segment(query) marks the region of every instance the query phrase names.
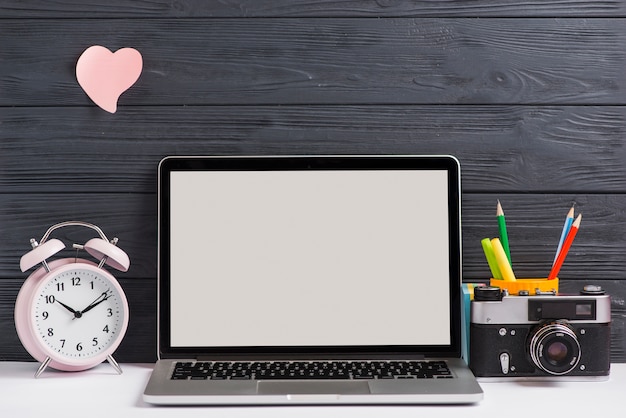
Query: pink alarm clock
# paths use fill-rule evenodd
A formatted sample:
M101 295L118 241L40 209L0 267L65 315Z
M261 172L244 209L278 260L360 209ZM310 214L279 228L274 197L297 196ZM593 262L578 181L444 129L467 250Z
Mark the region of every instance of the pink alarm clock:
M36 378L48 367L63 371L79 371L89 369L107 360L121 374L121 369L112 356L125 335L129 318L128 302L120 283L104 268L104 264L120 271L127 271L130 264L129 256L117 246L117 238L109 241L100 228L92 224L78 221L68 221L51 226L39 242L31 238L32 250L21 257L20 266L22 273L37 265L41 265L25 281L17 297L15 308L15 324L19 339L30 355L42 364L35 374ZM77 251L82 249L97 259L98 263L77 257L57 259L52 261L47 260L66 247L59 239L47 239L54 230L67 226L80 226L94 229L100 237L91 239L83 245L73 244Z

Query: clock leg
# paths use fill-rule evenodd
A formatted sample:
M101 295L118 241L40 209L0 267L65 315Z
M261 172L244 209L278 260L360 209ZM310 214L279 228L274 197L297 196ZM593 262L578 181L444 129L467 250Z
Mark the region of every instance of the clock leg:
M114 358L113 359L112 355L108 355L107 358L108 361L117 372L118 374L122 374L123 373L121 368Z
M51 360L51 358L50 357L46 357L44 361L43 361L35 374L34 378L38 378L43 372L47 367Z

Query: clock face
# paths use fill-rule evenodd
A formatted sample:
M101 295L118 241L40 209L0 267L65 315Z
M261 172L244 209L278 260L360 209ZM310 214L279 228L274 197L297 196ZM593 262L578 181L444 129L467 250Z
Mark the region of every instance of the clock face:
M127 322L126 301L117 282L106 272L96 267L85 267L77 264L56 272L45 279L36 294L32 306L31 317L36 338L40 339L46 349L52 356L78 362L111 353L124 333Z

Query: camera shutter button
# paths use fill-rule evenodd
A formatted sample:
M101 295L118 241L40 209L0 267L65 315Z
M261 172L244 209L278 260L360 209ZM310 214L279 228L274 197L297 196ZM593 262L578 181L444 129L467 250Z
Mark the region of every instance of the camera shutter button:
M500 362L502 373L506 375L509 373L510 361L510 357L508 353L501 353L500 356Z
M607 293L604 290L601 286L593 285L585 285L581 291L580 293L583 295L592 295L590 296L599 295L603 295Z

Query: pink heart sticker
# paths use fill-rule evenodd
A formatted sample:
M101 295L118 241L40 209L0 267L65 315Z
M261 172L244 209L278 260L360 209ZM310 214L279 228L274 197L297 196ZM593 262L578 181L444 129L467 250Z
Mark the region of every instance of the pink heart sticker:
M85 50L78 60L76 67L76 76L79 84L94 103L106 111L116 113L118 100L121 94L132 86L138 79L141 73L143 64L141 54L133 48L121 48L114 53L102 46L94 45Z

